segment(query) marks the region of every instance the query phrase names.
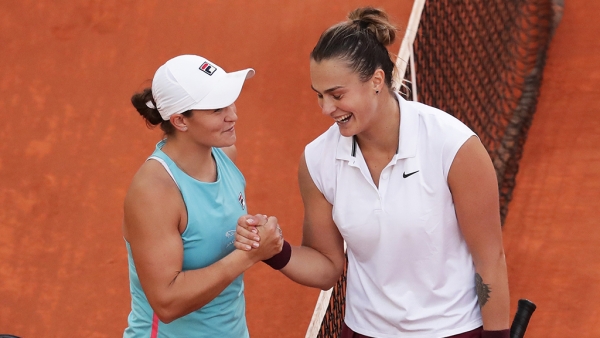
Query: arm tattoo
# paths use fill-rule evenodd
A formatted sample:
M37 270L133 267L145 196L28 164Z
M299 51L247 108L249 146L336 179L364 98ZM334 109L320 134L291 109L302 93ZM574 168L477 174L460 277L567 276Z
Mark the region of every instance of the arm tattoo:
M476 289L478 300L478 302L481 309L487 302L490 297L491 289L488 284L483 283L483 280L481 276L477 273L476 272L475 279Z

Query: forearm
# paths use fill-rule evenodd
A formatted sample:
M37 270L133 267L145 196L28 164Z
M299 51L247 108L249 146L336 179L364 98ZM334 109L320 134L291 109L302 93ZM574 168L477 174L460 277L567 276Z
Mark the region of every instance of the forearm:
M213 264L207 267L195 270L189 270L178 273L169 285L165 285L162 291L155 301L152 307L162 321L167 323L190 313L201 308L214 299L241 274L253 265L256 261L246 252L236 250L227 256Z
M318 288L326 290L334 286L343 270L344 259L343 255L338 259L333 260L318 251L307 246L292 246L292 254L289 263L280 271L293 281L306 286Z
M476 265L476 287L478 299L481 310L483 322L483 326L485 330L497 330L508 329L510 324L509 305L510 300L506 264L503 254L490 263Z

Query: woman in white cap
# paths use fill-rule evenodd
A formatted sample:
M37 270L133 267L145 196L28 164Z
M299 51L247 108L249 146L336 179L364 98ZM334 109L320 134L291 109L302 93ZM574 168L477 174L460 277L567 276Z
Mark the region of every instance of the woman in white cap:
M237 118L234 102L240 94L244 81L254 75L254 70L250 69L229 73L205 58L193 55L182 55L169 60L157 70L152 81L152 87L134 95L130 100L149 126L159 125L167 137L156 145L156 149L135 175L125 198L123 230L128 254L132 307L123 337L249 337L245 316L243 272L259 261L267 259L281 251L283 241L275 217L270 218L260 230L262 239L260 247L252 251L236 251L233 243L237 219L247 213L245 199L245 179L234 163L236 152L234 144L236 140L235 126Z

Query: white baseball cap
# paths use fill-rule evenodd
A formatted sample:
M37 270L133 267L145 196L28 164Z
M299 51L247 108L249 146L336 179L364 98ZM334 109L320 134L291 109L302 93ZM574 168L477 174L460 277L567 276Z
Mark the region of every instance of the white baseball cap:
M152 81L152 94L158 110L163 120L169 120L171 115L182 113L189 110L196 110L217 109L229 106L238 98L245 80L254 76L255 71L250 68L234 72L228 73L214 63L200 56L194 55L180 55L169 60L156 71ZM148 107L155 108L151 101L146 103Z

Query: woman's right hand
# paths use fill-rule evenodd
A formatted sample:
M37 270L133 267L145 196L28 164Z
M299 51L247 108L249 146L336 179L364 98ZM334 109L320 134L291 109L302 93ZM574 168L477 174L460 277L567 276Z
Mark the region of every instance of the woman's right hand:
M235 247L240 250L248 251L259 260L267 260L281 251L283 244L283 237L278 222L277 218L273 216L269 217L265 215L258 214L256 215L244 215L239 218L236 231L236 239L234 243Z

